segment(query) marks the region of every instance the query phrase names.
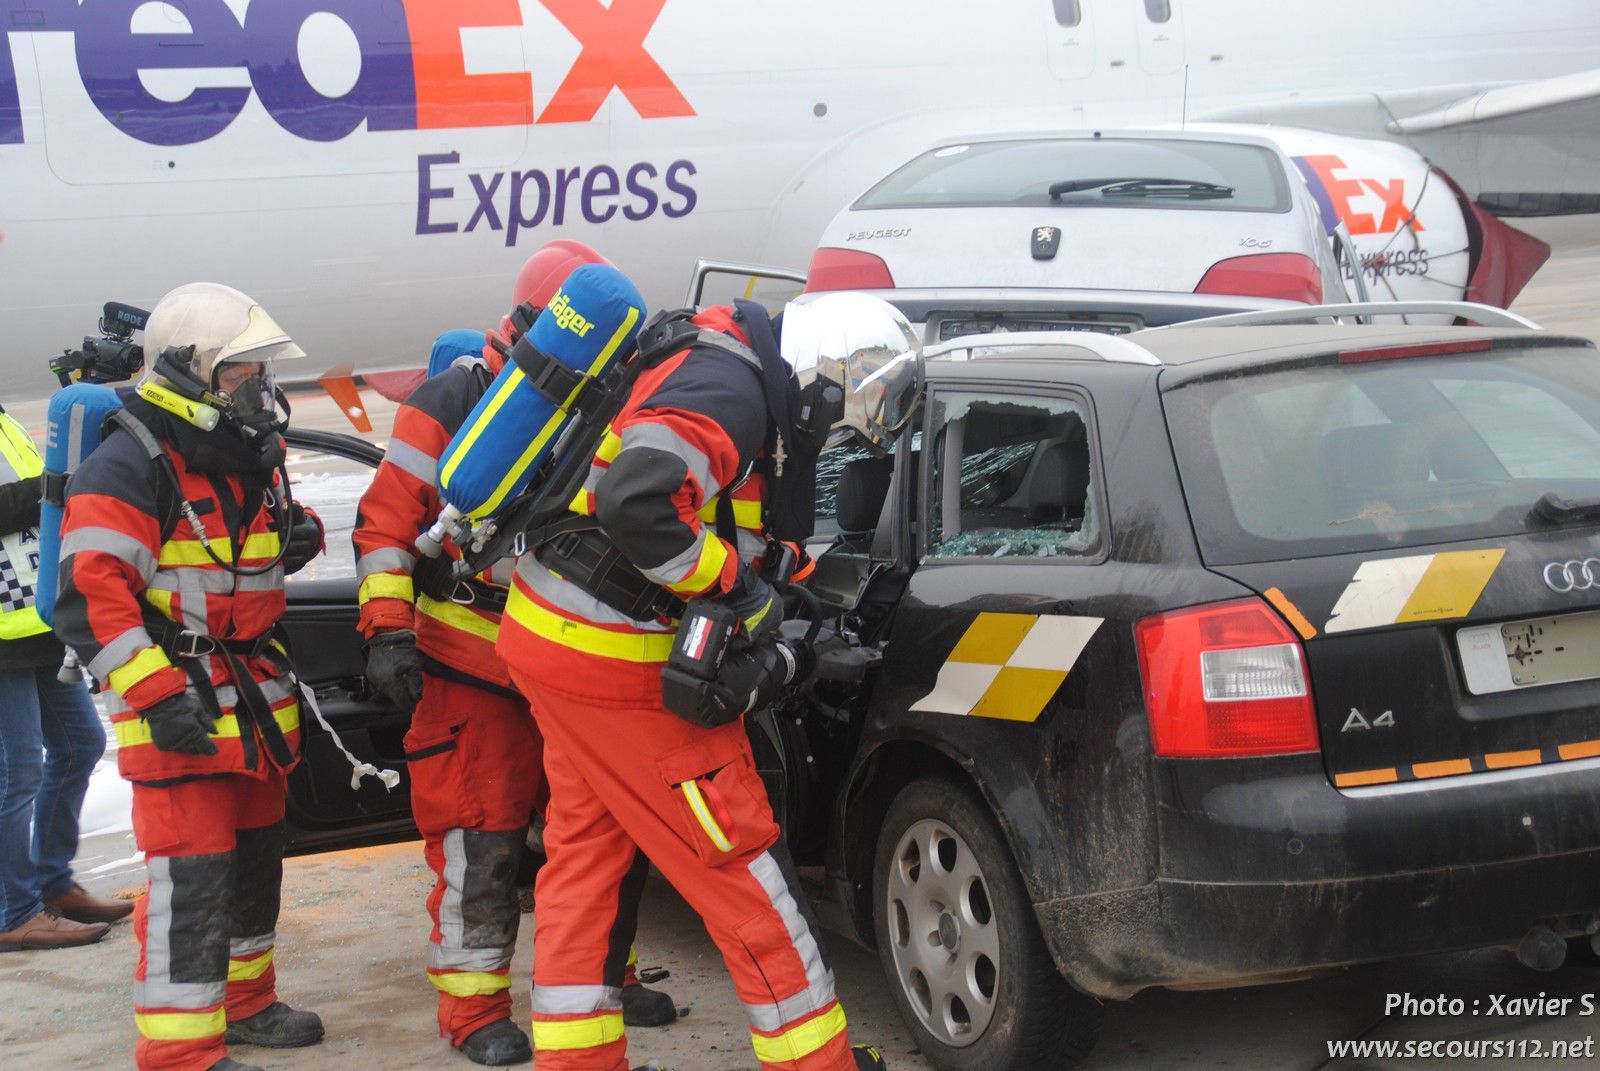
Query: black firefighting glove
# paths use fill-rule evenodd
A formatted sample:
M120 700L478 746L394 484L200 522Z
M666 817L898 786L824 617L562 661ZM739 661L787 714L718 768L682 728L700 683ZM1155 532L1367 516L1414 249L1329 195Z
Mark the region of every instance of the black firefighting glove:
M743 637L750 643L760 645L776 638L783 616L783 603L777 592L760 576L745 565L737 574L733 585L720 601L739 617Z
M378 633L366 645L366 675L370 684L396 707L408 713L416 707L422 692L422 659L417 650L415 633L408 629L394 629Z
M317 514L294 501L291 505L290 523L286 539L286 546L283 563L286 575L296 573L326 548L324 527Z
M186 690L159 702L141 712L150 729L153 744L159 751L206 756L218 754L218 748L208 735L216 730L215 722L196 696Z

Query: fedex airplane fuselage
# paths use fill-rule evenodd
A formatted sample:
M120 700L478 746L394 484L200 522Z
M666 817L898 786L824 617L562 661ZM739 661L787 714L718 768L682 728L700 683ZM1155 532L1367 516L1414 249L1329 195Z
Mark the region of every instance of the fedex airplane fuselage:
M1592 109L1600 57L1600 5L1593 0L1272 2L1234 0L1011 0L1007 3L669 0L0 0L0 284L0 335L15 391L46 391L45 358L92 332L101 303L114 299L148 307L169 287L198 278L227 282L257 297L312 355L311 367L417 365L440 330L493 324L506 310L517 265L544 240L572 236L599 248L634 278L653 305L679 304L696 256L804 267L826 221L863 188L936 139L958 134L1216 120L1287 124L1401 141L1425 154L1483 204L1502 212L1594 211L1600 199Z

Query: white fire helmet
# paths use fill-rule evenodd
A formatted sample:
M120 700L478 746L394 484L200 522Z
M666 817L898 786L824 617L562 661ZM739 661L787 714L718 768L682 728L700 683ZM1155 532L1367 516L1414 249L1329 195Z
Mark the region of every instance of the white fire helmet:
M780 346L783 357L794 370L802 390L803 424L825 419L835 432L829 441L838 441L852 432L874 449L883 450L910 418L921 386L921 345L913 328L899 309L879 298L855 292L837 292L787 304L783 314ZM827 383L842 389L842 399L833 400Z
M306 356L282 328L251 297L223 284L202 282L182 285L164 295L152 310L145 329L146 378L193 398L196 387L221 399L241 420L273 407L275 394L274 361ZM258 364L261 368L222 396L218 378L228 363ZM164 351L191 346L195 348L187 363L165 374L157 365Z

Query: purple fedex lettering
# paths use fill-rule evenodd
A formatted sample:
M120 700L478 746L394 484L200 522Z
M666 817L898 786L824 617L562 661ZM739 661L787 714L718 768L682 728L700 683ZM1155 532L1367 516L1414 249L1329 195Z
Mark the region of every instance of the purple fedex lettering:
M247 10L244 28L253 43L249 63L252 82L269 114L285 129L306 140L333 141L351 134L365 119L368 130L416 129L416 96L410 38L403 16L388 14L398 6L363 0L278 0L272 4L256 1ZM341 98L326 98L310 84L301 65L299 51L300 29L311 15L321 12L332 14L348 26L358 42L361 59L357 84Z
M243 108L251 91L245 87L197 87L179 102L163 101L147 92L139 78L140 69L216 68L241 67L247 63L243 29L223 0L168 0L189 22L191 33L132 33L131 18L145 0L85 0L76 20L76 58L89 97L104 117L121 131L146 143L167 146L194 143L213 136L228 126Z
M22 143L24 138L17 81L7 33L38 32L73 29L77 11L75 0L0 0L0 144Z

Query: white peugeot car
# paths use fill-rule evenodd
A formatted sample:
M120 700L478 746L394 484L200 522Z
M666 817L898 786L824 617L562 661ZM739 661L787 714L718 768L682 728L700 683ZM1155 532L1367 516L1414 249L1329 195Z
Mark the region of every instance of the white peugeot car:
M1098 329L1117 333L1234 311L1347 300L1344 275L1317 203L1284 150L1266 137L1230 133L1173 131L1002 136L956 141L935 147L898 168L837 215L824 231L807 273L807 291L858 290L881 292L925 327L928 342L1004 330Z

